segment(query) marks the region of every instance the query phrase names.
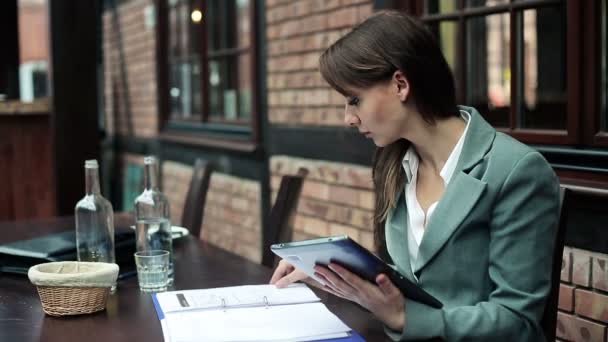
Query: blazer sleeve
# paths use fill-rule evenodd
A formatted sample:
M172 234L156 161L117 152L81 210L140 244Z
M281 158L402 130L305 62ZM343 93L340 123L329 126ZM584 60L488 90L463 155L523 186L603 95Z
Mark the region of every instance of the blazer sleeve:
M490 294L488 300L471 306L463 306L438 309L405 298L406 325L403 332L387 331L388 335L396 340L410 340L440 338L450 341L470 340L511 341L535 341L544 339L540 322L546 299L550 290L552 260L558 216L559 196L559 183L552 169L538 152L530 152L519 161L507 177L500 191L492 213L490 226L489 275L493 290Z

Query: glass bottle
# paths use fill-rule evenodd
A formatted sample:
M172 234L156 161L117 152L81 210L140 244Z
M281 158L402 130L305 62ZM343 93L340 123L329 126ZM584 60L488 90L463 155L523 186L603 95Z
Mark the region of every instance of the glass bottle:
M156 158L152 156L148 156L144 158L144 190L135 200L136 240L136 247L137 251L163 250L169 251L170 255L168 277L170 286L174 280L174 269L172 239L170 219L170 208L168 200L164 194L160 191L158 184L158 163Z
M114 234L113 211L111 203L102 196L100 192L98 165L97 160L85 160L85 196L76 204L75 211L76 235L77 257L78 261L115 263ZM116 284L112 288L112 292L115 292Z

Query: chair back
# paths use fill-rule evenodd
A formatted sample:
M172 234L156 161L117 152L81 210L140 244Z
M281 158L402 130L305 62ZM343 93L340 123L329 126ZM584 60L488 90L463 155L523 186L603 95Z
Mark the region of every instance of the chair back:
M565 236L568 217L568 204L571 190L561 186L560 189L560 211L556 237L553 256L553 261L551 277L551 289L546 303L544 312L541 321L541 325L545 335L546 341L555 341L556 337L556 331L558 304L560 285L561 272L563 259L563 252L565 241Z
M194 164L192 176L185 202L183 211L181 224L189 230L191 234L200 239L203 217L204 207L212 169L209 163L201 159L197 158Z
M302 185L305 176L307 172L305 169L300 169L297 175L284 175L281 180L275 202L271 210L269 220L269 228L265 235L264 242L264 246L262 258L262 264L273 268L275 264L275 256L270 249L270 245L280 242L291 241L291 236L290 221L296 208Z

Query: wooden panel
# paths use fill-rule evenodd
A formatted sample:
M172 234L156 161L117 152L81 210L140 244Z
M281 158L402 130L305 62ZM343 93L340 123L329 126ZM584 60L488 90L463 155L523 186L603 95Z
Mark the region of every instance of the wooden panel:
M0 166L0 179L2 186L0 193L0 220L5 220L52 217L55 213L54 188L52 174L53 167L51 151L49 115L0 115Z

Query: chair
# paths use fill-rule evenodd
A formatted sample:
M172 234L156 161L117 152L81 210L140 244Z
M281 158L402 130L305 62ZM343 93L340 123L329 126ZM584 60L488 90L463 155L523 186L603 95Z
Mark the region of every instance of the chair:
M571 195L571 190L562 186L560 189L560 213L558 226L553 256L553 260L551 280L551 287L543 315L541 321L541 326L545 335L546 341L555 341L556 335L557 312L560 286L560 281L563 258L563 252L565 241L565 237L568 215L568 199Z
M270 249L271 245L279 242L291 240L291 230L289 226L290 221L296 208L304 177L307 173L306 169L300 168L297 175L284 175L281 180L274 206L271 209L269 220L269 228L265 236L262 260L262 264L269 267L274 267L276 263L276 259L274 254Z
M199 238L201 232L203 216L203 212L212 169L210 164L207 162L197 158L195 161L194 167L190 184L187 194L182 215L182 220L181 224L189 230L191 234Z

